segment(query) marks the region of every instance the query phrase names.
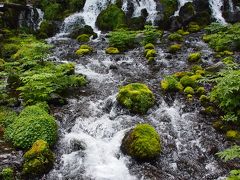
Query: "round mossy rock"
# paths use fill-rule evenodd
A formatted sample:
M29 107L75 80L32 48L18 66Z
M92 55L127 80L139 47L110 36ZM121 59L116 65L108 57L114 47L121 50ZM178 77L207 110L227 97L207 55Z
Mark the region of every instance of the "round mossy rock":
M5 180L15 180L14 175L14 170L13 169L8 167L9 168L5 168L1 171L3 172L0 172L0 179Z
M105 51L107 54L118 54L121 52L117 49L119 48L112 47L107 48Z
M34 106L29 106L24 109L16 119L13 123L8 126L5 131L5 138L11 142L16 147L23 149L27 149L31 147L35 141L41 139L46 141L50 145L54 145L57 139L57 125L53 116L49 115L47 111L41 107L37 105L32 105Z
M148 124L138 124L138 125L127 133L123 139L122 142L121 148L124 153L138 160L149 160L153 159L159 155L161 151L161 148L160 137L156 130L155 131L154 127Z
M123 10L116 5L111 5L106 8L108 9L103 10L99 15L97 18L97 19L96 23L99 29L105 31L110 31L115 29L119 27L122 27L126 25L126 16Z
M25 153L23 157L24 157L23 172L24 174L36 176L36 175L40 175L44 173L46 173L52 168L55 158L54 153L51 151L47 142L42 140L37 140L33 145L30 150Z
M130 111L135 112L141 114L145 114L148 110L148 109L154 105L155 99L153 92L144 84L138 83L134 83L127 85L120 88L117 98L118 102L122 105L130 110Z
M90 39L90 35L86 34L82 34L78 36L77 39L78 42L88 42Z

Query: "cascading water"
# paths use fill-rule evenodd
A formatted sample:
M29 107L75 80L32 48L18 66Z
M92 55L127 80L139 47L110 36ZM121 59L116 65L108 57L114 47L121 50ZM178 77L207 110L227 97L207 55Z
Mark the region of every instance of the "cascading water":
M227 24L225 20L222 15L222 11L221 9L223 6L223 0L209 0L209 2L212 12L213 17L220 23L225 24Z
M49 180L76 180L80 179L89 180L135 180L162 179L166 180L185 179L191 180L202 179L219 179L227 175L228 171L215 157L215 149L222 149L226 148L223 137L215 132L209 120L205 120L199 113L199 106L195 104L189 104L180 97L176 97L172 100L168 101L164 94L160 93L159 83L164 75L179 71L186 69L189 65L185 61L187 53L184 51L174 58L170 59L166 59L167 55L165 47L156 47L158 54L154 67L148 65L142 54L143 50L142 48L132 50L122 55L114 56L106 55L103 49L107 47L106 41L92 42L89 44L98 52L91 55L79 58L73 55L79 45L76 41L68 38L62 39L54 38L51 42L55 47L52 54L59 60L64 62L73 60L76 64L76 73L80 73L86 75L90 82L86 87L79 92L80 96L68 99L69 104L59 109L57 108L53 111L59 122L60 134L59 142L56 146L57 162L54 168L45 178ZM138 163L129 157L122 154L120 149L121 141L124 135L130 128L134 127L138 123L148 123L153 125L161 136L163 151L160 157L153 163ZM148 85L152 89L156 96L156 105L150 109L147 115L141 116L129 113L129 111L119 105L116 100L116 96L119 86L126 84L130 82L142 82ZM212 53L205 44L201 41L200 37L195 41L189 39L187 51L191 51L196 48L203 52L203 58L207 58L206 64L212 64L211 59Z
M72 15L71 15L65 19L62 26L61 33L68 33L72 31L77 25L83 25L85 24L91 26L96 32L97 30L95 24L97 17L103 9L105 9L110 3L114 3L116 1L114 0L100 0L102 1L96 0L87 0L83 9L81 12L78 12Z
M133 3L134 7L133 17L137 17L141 16L141 11L144 9L146 9L148 13L147 21L149 21L153 23L153 25L158 13L156 9L157 9L157 6L155 1L153 0L134 0L130 2ZM124 0L123 3L122 9L126 12L127 12L128 8L128 2L129 2L128 0Z
M179 4L178 9L175 13L174 16L179 16L179 12L181 7L185 5L186 3L194 1L192 0L178 0Z
M234 8L233 1L231 0L229 0L229 8L230 12L234 12Z

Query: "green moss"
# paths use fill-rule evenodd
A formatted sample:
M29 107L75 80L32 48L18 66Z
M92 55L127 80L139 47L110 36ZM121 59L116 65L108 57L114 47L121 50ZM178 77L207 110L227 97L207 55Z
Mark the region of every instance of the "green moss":
M12 168L4 168L0 174L0 178L2 178L2 180L15 180L14 176L14 172Z
M151 57L156 57L157 53L156 50L152 49L149 49L147 52L146 56L145 56L147 59Z
M181 50L181 44L174 44L170 46L169 51L171 53L176 53L176 52Z
M199 99L202 105L206 105L209 101L209 97L205 95L201 95Z
M145 50L154 49L155 49L155 46L151 43L149 43L144 46Z
M161 146L159 134L157 132L151 125L147 124L140 124L128 133L130 134L124 137L122 147L123 151L134 158L141 160L148 160L152 159L156 157L160 154L161 150Z
M93 48L91 46L87 45L81 45L80 47L76 52L77 55L81 56L89 54L93 52Z
M79 11L82 10L85 4L86 0L69 0L69 8L71 12Z
M165 91L183 91L184 88L183 87L181 83L177 81L177 79L173 76L168 76L164 78L161 82L161 88Z
M41 23L40 28L38 33L38 37L43 38L41 39L45 39L45 38L53 36L57 31L58 30L57 26L54 22L47 20L45 20Z
M90 40L90 36L87 34L82 34L78 36L77 39L78 42L88 42Z
M9 126L10 124L14 122L17 116L16 112L15 112L9 108L0 106L0 126L4 127L5 128Z
M181 35L177 33L173 33L169 35L168 38L170 41L175 41L182 42L183 40L183 39L182 35Z
M110 47L108 48L104 51L108 54L118 54L121 52L117 49L119 48Z
M176 32L179 34L183 36L185 36L191 34L187 31L182 30L184 29L180 29Z
M240 138L240 132L235 130L230 130L226 132L226 136L228 139L235 140L239 140Z
M193 88L191 87L186 87L184 90L185 95L186 94L190 94L193 95L195 93Z
M193 22L191 22L188 26L188 31L192 33L197 32L201 30L201 27L197 24Z
M131 84L121 87L118 94L117 99L119 103L129 109L133 112L139 113L142 114L146 113L150 107L151 108L154 104L155 100L154 95L150 89L145 85L140 83L134 83L132 84Z
M205 93L206 92L204 87L199 87L197 90L197 94L201 95Z
M234 64L234 58L230 56L225 58L222 60L226 65L228 65Z
M23 157L24 158L23 171L24 174L35 176L37 175L41 175L48 172L52 167L55 159L53 152L51 151L47 142L42 140L37 140L33 145L30 150L25 153Z
M126 17L124 11L117 6L112 4L107 7L107 9L103 10L99 15L97 18L97 19L96 23L100 30L106 31L110 31L120 27L124 27L126 24Z
M191 53L188 57L188 61L191 62L198 62L201 58L201 53L199 52L195 52L197 53Z
M193 99L193 95L191 94L187 94L187 97L188 101L192 101Z
M56 142L57 136L57 125L54 118L50 115L43 109L37 105L33 105L35 106L29 106L24 109L12 124L11 124L6 128L5 135L6 139L12 142L14 146L22 149L26 149L31 147L36 140L42 139L46 141L51 145L52 145Z
M195 86L195 82L190 76L186 75L184 76L180 79L180 83L185 87L190 86L190 87L194 87Z
M176 0L160 0L160 2L163 6L163 10L164 10L163 12L164 16L164 20L168 20L172 15L175 15L173 14L177 11L178 7L178 1Z
M153 57L149 57L147 58L149 63L156 61L155 60L155 58Z

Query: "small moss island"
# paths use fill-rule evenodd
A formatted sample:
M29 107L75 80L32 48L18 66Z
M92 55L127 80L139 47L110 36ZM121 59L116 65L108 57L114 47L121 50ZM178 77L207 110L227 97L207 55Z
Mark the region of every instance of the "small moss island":
M161 150L160 136L154 128L154 127L148 124L137 124L135 128L131 129L125 136L122 141L121 150L126 154L138 160L144 161L151 160L155 158L160 154Z
M117 96L117 99L119 103L130 110L130 111L135 112L141 114L145 114L148 110L150 108L154 105L155 99L153 92L144 84L138 83L133 83L125 86L121 87Z

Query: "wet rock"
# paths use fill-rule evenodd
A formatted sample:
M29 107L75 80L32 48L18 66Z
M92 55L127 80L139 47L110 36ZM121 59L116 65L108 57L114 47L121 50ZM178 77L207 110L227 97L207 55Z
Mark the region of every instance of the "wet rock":
M86 148L86 144L82 141L78 141L80 140L73 139L70 143L72 144L70 145L73 152L76 151L82 150L83 152Z
M207 71L214 72L218 72L225 67L225 64L224 63L220 61L221 62L218 62L214 64L213 65L206 68Z
M54 105L55 106L59 106L66 105L67 104L67 100L61 96L57 94L54 93L50 95L50 99L49 99L48 103Z

